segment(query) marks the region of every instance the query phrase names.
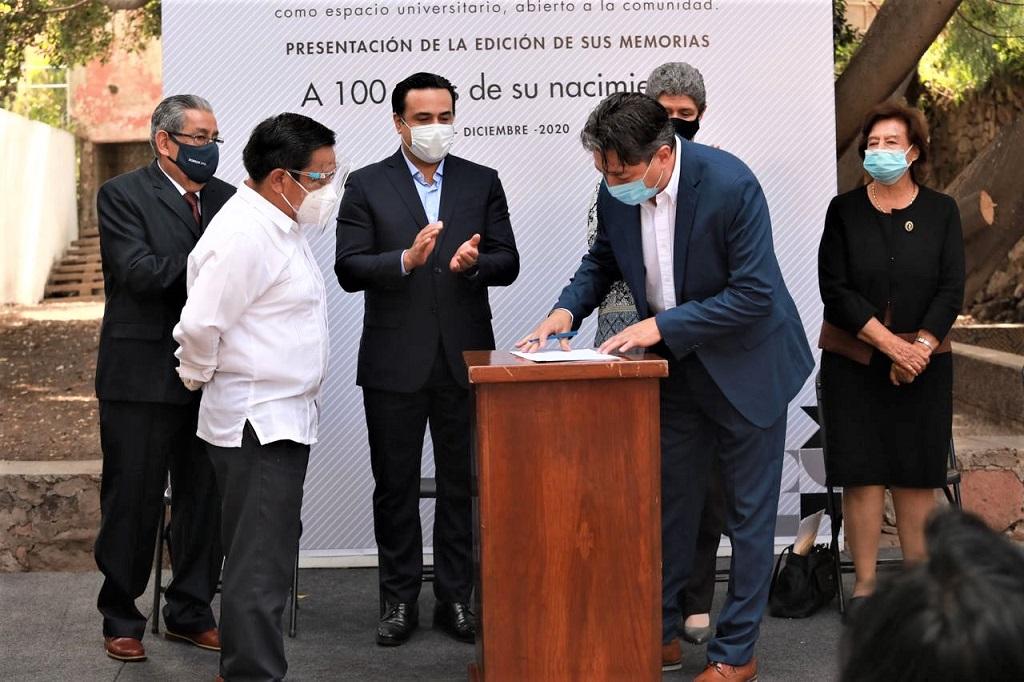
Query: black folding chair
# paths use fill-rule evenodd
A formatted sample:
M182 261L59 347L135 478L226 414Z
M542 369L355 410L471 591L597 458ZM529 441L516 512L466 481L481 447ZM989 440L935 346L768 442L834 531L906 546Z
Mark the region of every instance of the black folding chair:
M159 633L160 607L161 595L166 589L162 582L163 556L164 545L167 544L169 553L169 535L168 514L171 503L171 489L169 484L165 489L163 498L164 506L161 512L158 528L158 533L155 552L154 569L154 587L151 631L155 634Z
M834 575L838 589L838 605L840 613L845 613L846 605L845 593L842 587L842 574L853 572L853 562L841 560L839 545L839 535L843 519L841 493L837 493L832 485L826 485L826 512L831 520L831 536L830 550L832 555ZM953 439L949 442L946 481L943 491L949 504L959 509L962 507L960 489L961 475L956 457ZM827 471L827 403L823 389L820 370L815 377L815 384L821 445ZM892 558L878 560L879 567L897 566L902 563L902 558Z

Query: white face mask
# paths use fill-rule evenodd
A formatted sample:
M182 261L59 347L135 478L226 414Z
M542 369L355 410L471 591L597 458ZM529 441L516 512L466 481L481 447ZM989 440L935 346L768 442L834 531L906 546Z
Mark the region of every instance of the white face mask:
M295 221L302 228L310 227L320 232L324 230L331 217L338 202L339 197L332 183L313 191L308 190L289 173L288 175L306 194L299 207L295 208L283 193L281 195L296 214Z
M427 163L438 163L448 154L453 143L455 132L454 124L431 124L412 127L403 120L401 121L409 128L411 135L410 151L419 159Z

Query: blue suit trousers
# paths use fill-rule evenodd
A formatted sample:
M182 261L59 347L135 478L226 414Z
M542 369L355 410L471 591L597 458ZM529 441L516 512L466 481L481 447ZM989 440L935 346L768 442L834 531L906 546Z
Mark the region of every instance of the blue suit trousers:
M757 427L742 416L724 396L698 358L692 354L669 365L670 375L661 382L663 605L663 639L665 643L676 637L680 618L679 597L692 570L697 536L713 458L718 458L725 501L726 532L733 546L727 596L707 651L709 660L742 666L752 658L766 604L774 555L774 537L786 428L785 412L768 428Z

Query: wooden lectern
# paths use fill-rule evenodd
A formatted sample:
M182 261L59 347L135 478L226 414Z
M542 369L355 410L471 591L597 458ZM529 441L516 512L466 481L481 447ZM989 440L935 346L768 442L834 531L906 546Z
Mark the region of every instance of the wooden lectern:
M661 600L659 378L668 375L667 362L651 354L607 362L533 363L501 351L464 352L475 401L475 473L478 494L474 501L477 615L476 663L470 666L470 678L487 682L521 682L629 680L661 680Z

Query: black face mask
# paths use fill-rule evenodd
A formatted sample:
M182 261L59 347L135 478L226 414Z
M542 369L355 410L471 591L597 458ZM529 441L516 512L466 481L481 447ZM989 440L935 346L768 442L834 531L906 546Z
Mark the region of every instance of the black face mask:
M672 117L670 120L675 130L676 134L688 140L693 140L699 129L699 118L688 120Z
M202 146L192 146L179 143L177 158L173 159L175 163L191 181L201 184L205 184L213 177L218 166L219 158L219 150L216 142L211 142Z

